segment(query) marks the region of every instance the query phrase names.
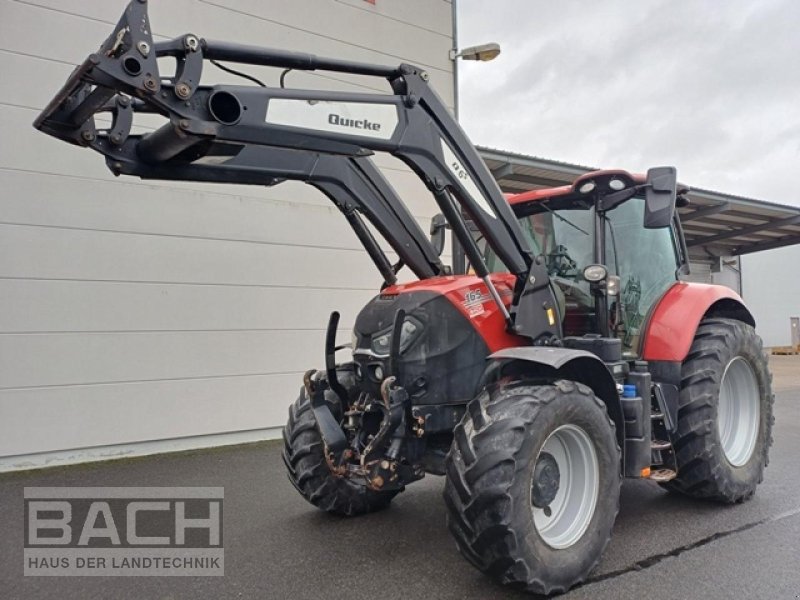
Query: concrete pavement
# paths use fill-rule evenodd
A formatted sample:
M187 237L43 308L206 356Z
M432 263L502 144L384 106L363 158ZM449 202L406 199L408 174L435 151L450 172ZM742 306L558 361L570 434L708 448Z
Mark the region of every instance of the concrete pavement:
M332 517L305 503L286 480L276 442L0 476L0 598L166 598L219 598L476 599L528 597L497 586L460 558L446 529L441 478L429 476L399 496L388 511L350 520ZM797 475L800 452L800 388L777 393L775 442L765 480L752 501L731 508L674 496L645 481L628 481L623 486L620 512L611 543L597 571L587 583L562 597L572 599L712 599L763 598L797 600L800 596L800 480ZM225 486L225 576L216 578L152 577L23 577L23 487L28 486L90 486Z

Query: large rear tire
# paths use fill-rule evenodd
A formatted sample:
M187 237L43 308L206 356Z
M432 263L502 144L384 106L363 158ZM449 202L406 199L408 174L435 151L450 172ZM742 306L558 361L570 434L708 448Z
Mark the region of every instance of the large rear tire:
M288 471L288 478L293 485L308 502L327 512L344 516L356 516L386 508L398 491L374 491L349 479L335 475L329 467L324 454L324 447L308 398L302 389L299 398L290 406L288 422L283 431L284 448L282 456Z
M619 506L620 476L620 452L612 423L602 402L585 386L569 381L558 381L551 385L517 385L484 390L471 404L454 433L454 441L446 462L445 500L448 508L448 525L461 553L476 567L502 583L540 594L563 592L583 580L595 566L608 543Z
M716 318L703 321L698 328L690 352L683 363L678 418L678 432L674 442L678 471L678 477L665 485L668 489L693 497L711 499L727 503L742 502L752 497L768 463L768 451L772 442L773 402L771 379L761 341L751 326L737 320Z

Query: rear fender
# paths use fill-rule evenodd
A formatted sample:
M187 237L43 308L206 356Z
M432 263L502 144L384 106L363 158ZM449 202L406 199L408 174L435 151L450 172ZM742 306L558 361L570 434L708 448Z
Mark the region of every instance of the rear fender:
M498 351L488 357L489 361L482 380L484 385L505 376L519 376L526 379L540 379L550 381L561 379L579 382L591 388L596 396L606 405L607 411L616 428L616 435L620 448L624 448L625 426L621 402L613 376L603 361L593 354L582 350L554 347L536 347L528 346L508 348Z
M698 326L703 319L709 317L720 317L736 319L755 327L755 320L739 295L725 286L683 282L676 282L660 299L653 310L647 323L643 337L642 358L648 361L665 361L682 362L688 354Z

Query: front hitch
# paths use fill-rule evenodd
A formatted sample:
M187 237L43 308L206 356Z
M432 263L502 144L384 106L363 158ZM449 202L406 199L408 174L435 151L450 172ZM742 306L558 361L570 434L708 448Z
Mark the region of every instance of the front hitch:
M398 460L406 432L406 413L410 411L410 397L407 391L401 386L395 386L396 377L392 376L385 379L381 386L381 393L383 417L378 431L361 454L361 466L366 476L368 485L373 489L380 490L388 483L395 483L398 478ZM391 438L387 452L382 459L368 460L371 454Z

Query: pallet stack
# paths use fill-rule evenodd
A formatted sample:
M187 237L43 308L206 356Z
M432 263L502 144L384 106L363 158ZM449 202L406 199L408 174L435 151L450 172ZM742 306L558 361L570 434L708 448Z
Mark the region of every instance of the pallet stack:
M796 355L800 354L800 345L795 345L793 346L785 346L775 347L771 348L771 354L776 355Z

